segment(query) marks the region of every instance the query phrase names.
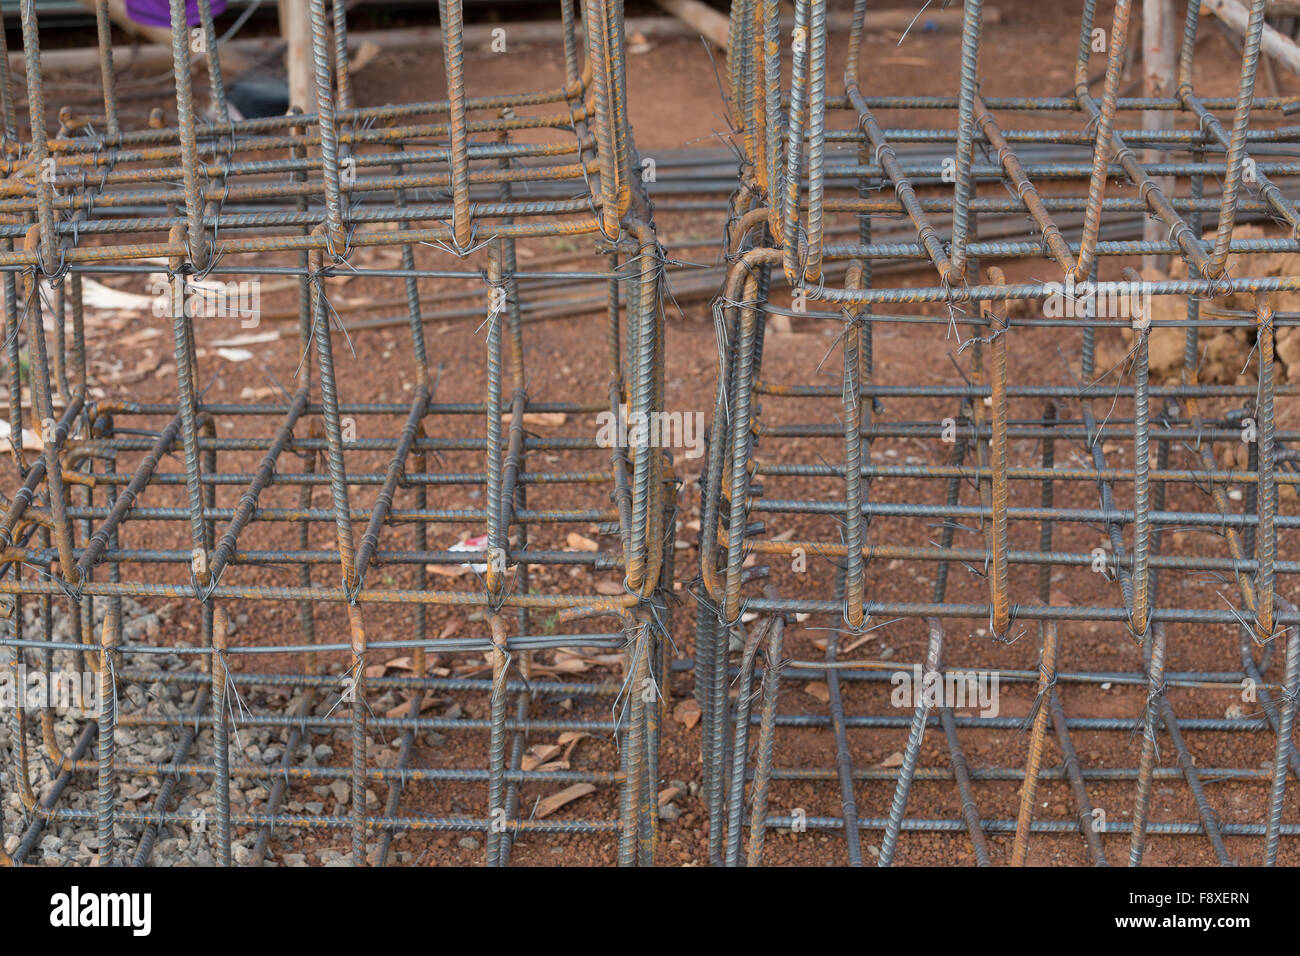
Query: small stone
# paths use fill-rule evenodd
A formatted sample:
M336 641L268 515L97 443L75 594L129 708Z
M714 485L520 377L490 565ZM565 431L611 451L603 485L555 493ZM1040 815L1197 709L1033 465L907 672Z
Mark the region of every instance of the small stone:
M472 836L466 836L459 839L457 844L460 848L471 851L476 850L480 848L480 841L476 838Z

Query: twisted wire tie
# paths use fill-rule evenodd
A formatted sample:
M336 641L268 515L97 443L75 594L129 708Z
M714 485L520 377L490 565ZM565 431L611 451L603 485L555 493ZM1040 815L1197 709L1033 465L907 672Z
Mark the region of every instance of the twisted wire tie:
M1007 626L1004 632L998 633L993 624L993 609L990 607L989 626L990 637L996 642L1008 646L1012 645L1019 640L1019 635L1015 637L1010 637L1018 616L1019 605L1011 603L1009 609ZM990 558L986 555L986 575Z
M1148 194L1152 189L1156 189L1157 185L1154 180L1147 178L1138 184L1139 198L1145 203L1149 203Z
M52 573L50 576L67 598L74 603L79 603L83 595L86 580L84 571L78 566L74 568L77 578L76 583L65 579L62 575L55 577Z
M745 611L747 601L741 600L740 604L735 617L729 620L725 617L724 612L726 600L716 608L719 621L727 628L735 627L740 623Z
M343 589L348 603L350 607L357 607L359 602L359 595L363 588L362 580L360 578L355 582L350 584L345 576L343 584Z
M34 280L38 265L42 276L51 286L56 287L62 282L69 269L69 264L66 257L66 247L60 242L59 249L59 263L55 270L51 271L46 268L43 244L37 251L37 263L31 267Z
M843 601L841 616L844 626L849 635L857 636L871 631L875 629L867 626L871 623L872 615L864 609L863 614L863 620L857 624L853 624L849 617L849 603L847 597Z
M189 261L189 265L182 264L182 271L193 275L194 281L203 282L224 256L224 251L219 248L215 241L209 243L206 239L202 240L207 248L204 249L206 256L202 266L197 265L199 261L195 255L191 239L187 234L184 240L186 252L186 257Z
M1149 689L1147 697L1147 706L1152 707L1156 702L1165 697L1167 690L1167 685L1162 677L1160 684Z
M1054 668L1050 674L1044 667L1040 658L1040 676L1048 678L1047 683L1041 684L1029 711L1018 728L1017 735L1023 735L1034 723L1041 707L1058 684L1058 674Z

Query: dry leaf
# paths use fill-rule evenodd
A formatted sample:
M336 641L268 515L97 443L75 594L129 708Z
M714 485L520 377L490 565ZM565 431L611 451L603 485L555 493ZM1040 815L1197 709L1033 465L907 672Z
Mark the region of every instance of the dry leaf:
M164 335L160 329L149 327L115 340L116 346L134 346L150 339Z
M162 368L171 369L171 365L162 366L162 356L155 356L151 350L145 350L142 359L133 370L103 377L101 381L105 384L117 385L122 384L133 384L141 381Z
M560 412L545 413L533 412L526 412L523 418L523 424L527 426L548 426L552 427L563 425L567 419L567 414Z
M561 734L557 742L565 748L562 760L566 763L570 761L574 751L579 743L590 735L584 732L570 731Z
M874 639L875 635L869 634L865 634L845 647L841 649L839 653L847 655L869 641Z
M535 818L543 819L568 804L594 792L596 788L592 783L578 783L543 799L538 803L535 812Z
M270 387L245 387L241 390L240 397L242 400L256 401L282 395L277 389Z
M578 655L562 651L557 651L553 664L548 667L555 672L562 673L577 674L585 672L591 666L588 662Z
M556 427L564 424L567 419L566 413L558 412L525 412L522 419L523 427ZM503 424L508 425L513 421L513 412L504 412L501 417Z
M406 716L410 708L411 698L407 698L386 711L385 716L390 719L395 718L400 718Z
M828 686L825 682L815 681L810 681L804 687L804 692L823 703L829 703L829 693Z
M599 551L599 546L597 542L575 532L570 532L567 536L566 540L569 547L576 550L595 552Z
M457 565L427 564L424 569L432 574L445 577L459 577L470 572L468 565Z
M415 698L411 697L405 699L387 711L385 715L388 718L400 718L408 715L411 701ZM420 713L424 713L444 703L444 699L431 695L427 695L421 700Z
M349 72L354 75L362 70L382 52L382 48L376 43L370 40L365 40L360 45L355 54L349 58Z
M89 308L116 311L150 311L158 300L156 296L131 293L106 286L92 279L82 278L82 304Z
M698 702L692 698L688 698L678 703L674 710L674 718L683 724L688 730L693 728L701 721L702 711Z
M563 748L558 743L532 746L528 754L524 755L521 761L521 769L525 771L535 770L552 760L563 752Z

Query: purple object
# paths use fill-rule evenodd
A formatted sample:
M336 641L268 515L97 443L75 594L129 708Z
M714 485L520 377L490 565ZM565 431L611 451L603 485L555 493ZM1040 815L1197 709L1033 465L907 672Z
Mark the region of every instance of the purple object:
M126 12L133 21L144 25L169 29L171 25L169 0L126 0ZM197 0L185 0L188 26L196 26L200 24L200 18ZM227 4L225 0L211 0L211 11L214 18L225 12Z

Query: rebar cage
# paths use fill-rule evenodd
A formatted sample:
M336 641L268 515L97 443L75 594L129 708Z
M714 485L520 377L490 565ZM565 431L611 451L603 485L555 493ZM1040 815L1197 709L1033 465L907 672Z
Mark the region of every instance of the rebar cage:
M1200 835L1218 863L1296 861L1294 716L1300 679L1299 617L1281 585L1300 568L1285 550L1296 542L1296 387L1275 358L1278 341L1295 333L1297 276L1297 247L1297 207L1274 182L1297 171L1286 151L1298 131L1281 116L1290 101L1254 95L1266 4L1251 2L1235 98L1202 98L1192 80L1201 2L1189 1L1175 88L1157 97L1120 96L1134 2L1117 0L1108 26L1084 0L1073 96L984 96L980 84L998 64L980 60L981 2L965 0L957 96L864 95L858 80L866 0L856 1L841 94L828 90L826 3L796 1L793 32L781 31L776 0L737 0L731 7L729 89L747 160L727 231L731 266L714 314L723 348L704 485L696 663L712 862L759 865L776 840L791 855L807 830L842 835L818 852L846 862L1107 862L1128 846L1128 862L1186 860L1187 836ZM768 372L762 360L781 316L827 334ZM905 260L934 268L930 282L890 285L885 271ZM1112 224L1136 212L1157 228L1147 239L1108 238ZM934 355L927 381L891 373L891 358ZM1173 257L1168 272L1138 273L1117 257ZM934 116L923 128L886 128L888 111ZM902 218L913 232L901 241L872 240L882 223ZM1208 361L1216 335L1241 346L1235 361ZM1006 213L1030 218L1028 240L1006 237Z
M395 839L451 831L492 864L508 863L516 846L594 839L624 864L652 862L666 582L670 582L674 476L663 451L629 445L627 429L602 432L601 422L652 414L662 403L661 253L639 183L626 109L621 2L583 0L581 24L563 0L563 80L548 92L474 96L465 74L461 0L441 0L446 100L370 107L353 104L343 3L309 0L316 111L241 120L228 104L208 0L187 24L184 0L171 0L175 98L138 130L120 122L106 2L97 4L105 110L91 117L62 110L50 135L34 3L21 4L28 116L20 118L6 51L0 50L6 174L0 260L4 272L9 444L1 534L8 670L16 687L55 686L62 674L88 674L96 705L76 711L49 697L11 713L2 799L20 801L21 825L0 844L4 863L39 862L43 833L91 844L99 864L176 862L176 846L206 846L214 863L282 862L296 848L313 862L389 863ZM101 387L86 355L86 291L95 277L158 272L159 314L171 318L174 399L141 403L125 389ZM242 283L287 285L298 357L293 381L257 401L206 400L218 346L262 341L232 335L250 314ZM330 284L346 276L400 283L407 340L389 361L406 394L397 402L357 396L349 317ZM590 282L602 291L589 328L604 339L584 380L570 379L561 402L530 397L529 316L573 310L553 289ZM482 358L475 368L446 367L425 332L428 300L468 299ZM197 110L190 54L206 58L208 111ZM579 269L547 268L557 239L580 252ZM581 568L586 585L560 589L548 577ZM350 261L378 247L394 250L384 265ZM214 293L226 323L209 322ZM588 662L566 670L558 651ZM559 735L542 758L532 748Z
M413 863L433 844L440 858L549 863L579 839L610 863L653 863L673 589L699 570L693 654L710 862L986 863L1147 861L1296 862L1294 725L1300 658L1286 576L1295 574L1300 308L1290 99L1255 95L1266 4L1251 0L1234 97L1206 97L1192 80L1201 3L1188 2L1175 85L1158 96L1121 96L1134 3L1115 0L1109 24L1084 0L1073 95L985 95L1000 80L980 58L982 4L966 0L955 96L920 97L859 88L866 0L855 2L842 92L827 90L827 4L798 0L788 29L774 0L733 2L726 84L743 158L725 232L726 280L714 306L720 362L702 489L698 569L673 568L677 483L669 455L636 426L663 411L665 268L628 119L621 4L561 2L562 71L549 92L470 94L460 2L442 2L444 101L355 106L343 4L310 0L316 111L250 121L231 111L208 3L171 0L175 99L132 130L119 106L106 2L97 3L104 114L47 109L33 2L22 4L27 116L0 50L6 172L0 226L9 385L0 572L8 685L43 691L5 716L1 862ZM152 273L170 333L167 400L138 400L88 352L104 280ZM225 401L217 358L265 345L243 286L282 291L292 380ZM718 189L716 154L673 155L661 191L693 197ZM338 288L350 278L401 284L396 319L360 320ZM599 347L562 356L530 322L558 318L602 326ZM446 361L425 326L458 318L472 321L472 366ZM408 340L372 354L349 335L364 328L405 329ZM363 389L366 354L393 380L381 400ZM50 690L71 674L94 706L72 706ZM206 61L208 90L192 88L191 55Z

